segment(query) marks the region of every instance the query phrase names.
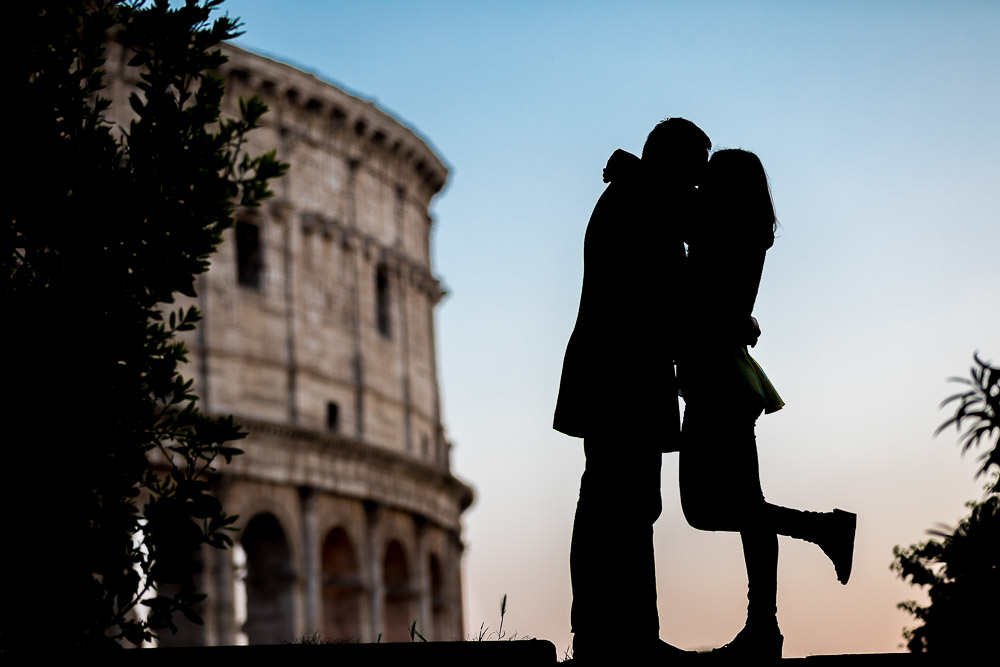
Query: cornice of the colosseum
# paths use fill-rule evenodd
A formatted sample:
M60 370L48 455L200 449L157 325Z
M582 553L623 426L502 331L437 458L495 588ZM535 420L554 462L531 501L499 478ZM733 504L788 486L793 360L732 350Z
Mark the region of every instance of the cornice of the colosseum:
M245 361L256 367L278 369L287 369L290 365L283 359L277 359L246 351L235 351L223 346L210 346L206 347L195 341L188 341L188 347L197 353L207 355L210 359L221 360L236 360ZM295 371L306 375L313 379L349 386L350 379L319 371L316 366L299 363L295 367ZM367 385L363 387L367 395L389 404L405 406L398 396L394 396L379 390L376 386ZM411 404L408 408L412 414L432 422L436 419L435 415L426 411L415 405ZM191 373L187 376L189 379L195 375Z
M252 53L231 44L222 44L222 51L230 60L220 70L229 82L235 78L244 86L257 91L266 103L288 105L304 113L334 133L348 129L361 143L358 147L361 152L379 155L388 163L399 163L418 177L433 195L442 189L447 179L448 168L419 134L377 107L373 102L354 96L331 83L324 81L313 74L262 55Z
M437 303L445 294L441 282L424 263L411 257L395 246L383 244L374 236L365 234L355 227L347 225L340 219L327 216L320 212L308 211L300 214L301 229L304 234L319 233L334 242L339 241L344 247L353 251L362 251L366 259L377 259L399 278L406 281L413 287L427 296L433 303Z
M383 506L418 515L449 530L457 529L462 512L472 504L474 494L471 488L443 469L395 452L363 443L348 437L266 421L237 416L237 421L252 437L236 443L246 452L219 470L224 475L274 483L310 487L329 493L375 502Z

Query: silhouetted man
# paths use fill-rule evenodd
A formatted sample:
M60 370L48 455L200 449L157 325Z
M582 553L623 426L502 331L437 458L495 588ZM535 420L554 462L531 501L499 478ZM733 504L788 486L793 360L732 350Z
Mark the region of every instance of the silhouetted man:
M584 278L577 321L566 351L553 428L584 440L586 460L574 525L570 561L573 592L572 621L575 660L598 663L613 658L657 659L681 656L685 653L659 640L652 535L652 525L661 512L660 483L661 453L678 450L679 414L673 361L679 326L678 291L684 254L681 228L690 222L695 184L707 161L711 141L696 125L679 117L660 122L647 138L636 173L611 183L599 199L587 227L584 248Z

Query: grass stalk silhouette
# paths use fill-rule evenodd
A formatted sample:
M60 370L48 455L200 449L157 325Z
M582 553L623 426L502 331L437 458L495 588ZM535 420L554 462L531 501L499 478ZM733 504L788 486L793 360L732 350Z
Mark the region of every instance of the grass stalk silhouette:
M533 639L529 636L519 636L517 632L508 637L503 628L507 607L507 594L503 594L500 605L500 620L497 631L490 633L490 627L485 625L485 621L481 624L478 635L473 639L467 641L514 641L519 639L524 640ZM319 631L315 630L310 632L304 632L297 636L289 643L294 644L321 645L348 643L361 643L361 636L344 637L333 639L323 638ZM418 642L429 643L425 636L417 629L417 622L415 618L407 629L412 642ZM373 643L380 644L383 634L379 633Z

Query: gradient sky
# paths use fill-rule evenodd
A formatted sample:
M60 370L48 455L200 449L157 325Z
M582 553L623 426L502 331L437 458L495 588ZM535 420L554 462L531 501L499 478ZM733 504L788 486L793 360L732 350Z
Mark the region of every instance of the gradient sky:
M550 639L561 653L570 643L569 537L584 459L581 442L550 430L564 347L575 320L582 274L582 240L591 209L602 191L601 168L617 146L638 152L647 133L662 117L684 116L698 123L719 147L755 150L768 171L781 229L767 261L755 312L765 333L754 353L788 404L784 410L757 423L763 490L771 502L815 511L840 507L860 514L854 575L846 588L837 583L832 567L816 546L781 537L778 610L787 655L898 650L902 627L912 621L894 605L919 595L889 572L893 545L919 542L937 522L952 524L967 512L962 503L982 494L973 457L960 458L953 431L934 439L933 430L947 415L936 406L952 390L944 378L967 373L973 351L1000 362L1000 3L976 2L385 2L228 0L222 8L247 24L237 44L310 71L364 98L418 130L452 169L450 183L434 204L436 269L450 293L437 312L440 381L455 473L477 489L477 503L466 516L466 630L497 626L501 595L509 594L505 630ZM680 513L675 456L667 455L663 472L664 512L654 528L662 638L690 649L719 645L734 637L745 619L745 575L738 535L691 530ZM628 639L611 616L607 634ZM674 298L664 285L662 308Z

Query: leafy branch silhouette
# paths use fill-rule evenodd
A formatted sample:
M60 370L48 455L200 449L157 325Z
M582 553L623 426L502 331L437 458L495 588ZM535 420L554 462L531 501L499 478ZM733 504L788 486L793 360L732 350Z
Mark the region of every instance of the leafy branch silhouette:
M969 388L943 400L941 407L957 402L955 413L936 430L935 435L954 425L959 433L962 454L973 448L992 443L992 447L978 457L981 464L976 477L989 473L994 477L986 487L987 498L979 502L969 502L970 514L954 528L944 525L927 532L935 539L904 549L897 545L893 550L894 558L891 568L899 577L918 587L926 587L930 602L925 607L910 599L896 606L915 617L922 625L902 631L910 652L931 652L970 657L992 654L995 650L993 637L1000 622L1000 609L997 605L997 595L1000 590L1000 438L1000 369L983 361L976 353L969 378L948 378Z

